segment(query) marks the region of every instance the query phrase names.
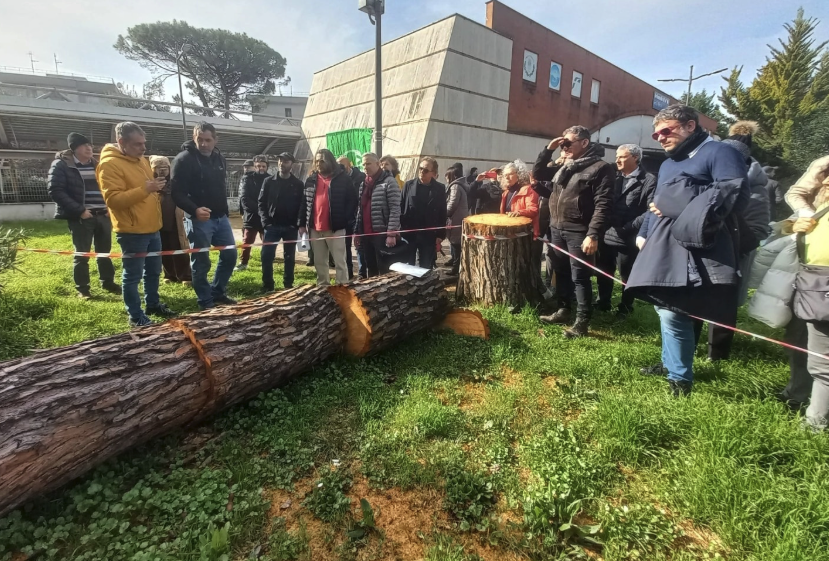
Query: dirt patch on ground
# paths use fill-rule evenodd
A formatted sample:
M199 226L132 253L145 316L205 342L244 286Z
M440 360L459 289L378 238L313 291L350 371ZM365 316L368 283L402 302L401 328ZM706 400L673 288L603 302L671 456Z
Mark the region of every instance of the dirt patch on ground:
M383 490L371 487L364 477L356 477L348 494L351 499L351 515L354 521L362 519L360 499L366 499L372 508L378 532L373 534L366 540L367 544L358 548L353 558L359 560L411 561L424 559L434 533L452 534L468 553L478 554L484 561L517 561L523 558L516 553L489 545L478 534L458 534L452 521L442 507L443 495L435 489L422 489L405 491L395 488ZM315 518L301 503L311 491L315 476L297 482L293 491L277 490L268 492L271 502L270 517L285 517L285 527L289 532L298 533L303 526L310 550L306 558L316 561L335 561L341 559L343 548L350 548L346 535L347 523L327 524ZM504 511L499 514L499 522L505 526L510 522L519 523L521 518L513 512Z
M521 373L507 366L502 366L501 370L502 382L504 386L511 389L520 387L523 383L523 377Z
M461 401L458 407L465 412L476 408L483 403L486 390L485 386L483 384L471 383L464 383Z
M721 539L711 529L697 527L690 520L686 520L677 525L683 530L685 535L677 539L673 544L673 548L694 551L702 551L720 553L723 557L727 558L728 550L724 545Z

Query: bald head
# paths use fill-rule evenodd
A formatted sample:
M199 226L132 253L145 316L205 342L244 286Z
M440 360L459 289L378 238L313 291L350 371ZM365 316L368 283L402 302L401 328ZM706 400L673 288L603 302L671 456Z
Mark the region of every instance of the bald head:
M338 158L337 162L343 166L345 168L346 172L350 173L352 168L352 164L350 160L345 156L342 156Z

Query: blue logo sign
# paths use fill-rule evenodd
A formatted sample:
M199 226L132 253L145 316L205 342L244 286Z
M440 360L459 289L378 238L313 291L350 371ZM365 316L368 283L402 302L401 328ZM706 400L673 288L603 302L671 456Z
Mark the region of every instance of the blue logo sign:
M551 62L550 69L550 75L549 88L556 90L560 90L561 82L562 71L562 67L559 63Z
M670 105L670 101L669 97L659 92L655 91L653 99L653 109L658 111L664 109Z

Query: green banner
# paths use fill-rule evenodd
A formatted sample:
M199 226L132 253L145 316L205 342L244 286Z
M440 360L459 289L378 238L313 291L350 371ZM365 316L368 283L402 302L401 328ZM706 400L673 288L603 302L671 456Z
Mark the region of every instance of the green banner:
M326 137L327 148L338 158L345 155L358 169L362 169L362 155L371 151L372 129L364 128L359 129L351 129L327 134Z

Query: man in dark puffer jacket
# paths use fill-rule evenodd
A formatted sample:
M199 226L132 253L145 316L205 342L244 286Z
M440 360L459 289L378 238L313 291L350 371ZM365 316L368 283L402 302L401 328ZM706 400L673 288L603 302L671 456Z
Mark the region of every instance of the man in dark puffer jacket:
M357 206L357 193L352 181L337 162L331 150L321 149L315 155L314 170L305 183L305 196L301 213L299 234L308 233L314 254L318 285L328 285L330 281L328 262L329 251L333 256L336 270L336 284L346 284L349 280L346 259L346 229L355 218Z
M368 153L363 155L363 165L366 172L366 179L362 182L359 193L359 202L355 230L359 237L354 239L366 262L368 278L389 272L393 257L389 255L401 244L400 235L395 233L400 229L401 196L399 186L392 173L383 169L376 154Z
M94 244L95 252L108 254L111 250L112 236L112 224L95 175L98 162L93 158L93 146L86 137L78 133L70 133L67 140L69 149L57 154L48 172L48 192L56 204L55 218L67 220L75 252L89 252ZM83 299L91 298L88 258L75 256L73 270L74 283L79 297ZM121 295L121 287L114 282L114 268L110 258L97 258L98 272L102 288L108 292Z
M240 211L243 221L242 231L244 244L254 244L257 234L264 242L264 228L259 213L258 200L264 181L271 176L268 172L268 161L266 155L259 155L253 158L254 171L244 174L240 182L239 197ZM247 269L252 248L248 247L242 250L240 264L236 267L236 271L243 271Z
M618 171L615 184L612 209L610 215L610 226L598 247L597 266L608 275L614 275L618 266L622 282L627 282L629 275L639 251L636 245L636 236L648 213L649 204L652 202L656 185L656 177L640 167L642 155L641 147L634 144L625 144L618 148L616 154L616 164ZM598 273L597 280L599 297L595 307L602 311L610 311L614 281ZM624 293L616 315L622 320L633 310L634 297L628 293Z

